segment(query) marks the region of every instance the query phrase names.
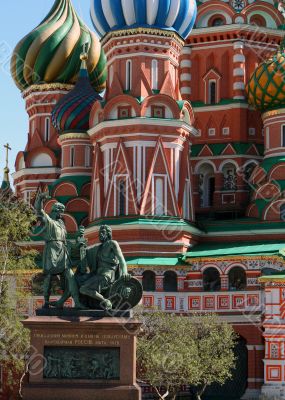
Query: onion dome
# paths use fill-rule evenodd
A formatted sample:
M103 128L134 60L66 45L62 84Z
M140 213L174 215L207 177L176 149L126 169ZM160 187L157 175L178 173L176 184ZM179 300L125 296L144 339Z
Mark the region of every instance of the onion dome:
M10 186L9 173L10 171L8 167L5 167L4 169L4 173L2 183L0 189L0 194L2 191L2 193L10 190Z
M67 94L57 103L52 112L52 122L55 128L61 133L70 131L74 132L87 131L89 128L89 116L93 105L96 100L101 100L101 97L96 93L91 84L87 69L87 62L88 56L85 52L81 57L82 62L78 80L73 90Z
M44 20L30 33L23 38L18 44L14 50L11 62L11 71L13 79L20 90L24 90L32 84L56 83L75 84L80 67L80 55L82 48L85 43L89 44L90 49L88 65L88 70L92 85L97 91L101 91L105 88L106 76L106 59L97 36L83 23L76 13L72 5L71 0L56 0L51 10Z
M111 31L130 29L138 27L150 27L150 28L176 31L185 40L193 28L197 13L197 5L195 0L91 0L91 17L95 28L100 37Z
M285 103L285 54L283 49L271 58L266 60L258 66L252 75L247 86L248 99L249 103L262 112L273 109L284 107Z

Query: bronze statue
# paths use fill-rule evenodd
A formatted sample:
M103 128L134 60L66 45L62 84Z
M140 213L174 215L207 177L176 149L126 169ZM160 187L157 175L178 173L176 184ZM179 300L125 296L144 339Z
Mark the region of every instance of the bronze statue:
M142 297L142 286L139 281L131 276L128 272L127 265L119 245L116 241L112 240L112 231L109 226L101 225L99 232L99 236L101 244L88 248L86 239L84 237L84 227L80 227L77 237L75 246L80 255L80 259L75 276L81 297L85 308L98 308L110 311L112 309L129 309L138 304ZM64 303L70 295L67 289L61 299L51 305L59 308L63 307ZM90 304L90 300L95 300L95 306ZM87 299L87 303L83 300Z
M43 201L50 197L45 193L39 195L35 203L35 207L42 226L41 234L46 242L43 256L44 282L43 289L45 302L44 307L63 308L66 300L71 296L75 303L75 307L81 309L91 308L109 310L115 309L119 310L131 308L138 304L142 297L142 286L139 281L131 276L128 272L126 262L118 243L112 239L112 231L109 226L101 225L99 232L99 237L101 244L88 248L88 243L84 236L85 228L80 226L74 246L68 246L67 239L67 233L62 215L66 207L60 203L54 203L50 216L43 209ZM60 275L65 281L65 290L63 295L57 302L50 302L51 280L54 275ZM71 253L72 247L80 256L75 275L72 268Z
M108 291L113 283L119 279L127 281L131 280L131 275L128 274L127 265L119 245L116 241L112 240L112 232L110 226L102 225L99 232L100 246L96 245L87 250L87 255L88 263L90 267L90 277L80 288L80 293L82 294L100 301L102 307L108 310L112 309L113 305L110 299L104 297L104 293Z
M41 193L36 200L35 205L35 209L42 225L41 234L44 238L45 242L45 246L43 256L44 284L43 283L44 299L45 301L44 308L48 308L51 304L49 301L51 292L51 280L54 275L60 275L65 279L66 289L70 294L74 300L76 308L82 308L83 307L79 300L79 293L74 274L69 263L69 259L67 245L67 233L62 215L65 210L65 206L60 203L54 203L50 216L43 210L43 201L49 199L49 195L46 193Z

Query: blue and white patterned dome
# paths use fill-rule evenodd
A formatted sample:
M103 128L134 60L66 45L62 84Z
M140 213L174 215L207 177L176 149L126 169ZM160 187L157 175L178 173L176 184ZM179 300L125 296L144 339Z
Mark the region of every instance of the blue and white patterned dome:
M100 36L104 36L108 32L116 30L129 29L137 27L148 27L176 31L184 40L189 35L194 25L197 13L197 7L196 0L91 0L91 16L95 29Z

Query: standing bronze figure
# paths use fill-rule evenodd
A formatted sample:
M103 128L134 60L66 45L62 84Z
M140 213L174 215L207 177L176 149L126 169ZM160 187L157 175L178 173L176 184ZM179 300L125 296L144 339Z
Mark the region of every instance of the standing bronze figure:
M48 308L50 305L51 283L53 276L58 275L65 279L65 283L66 289L70 294L74 300L76 308L82 308L83 307L79 300L79 294L78 289L73 272L69 263L67 244L67 232L62 215L65 210L65 206L60 203L55 203L52 207L51 213L49 216L43 209L43 202L49 198L48 193L42 193L37 197L35 204L35 209L42 226L41 234L45 241L45 246L43 256L44 284L43 283L44 301L45 299L44 308Z

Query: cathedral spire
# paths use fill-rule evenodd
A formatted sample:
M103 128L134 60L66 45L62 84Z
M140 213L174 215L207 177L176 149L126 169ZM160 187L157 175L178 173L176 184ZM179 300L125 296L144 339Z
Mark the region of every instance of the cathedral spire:
M1 188L2 191L5 191L10 189L10 182L9 175L10 171L9 166L9 152L11 149L11 148L8 143L3 147L6 149L6 164L4 170L4 174L2 183Z

